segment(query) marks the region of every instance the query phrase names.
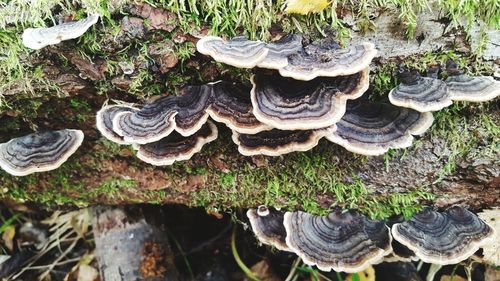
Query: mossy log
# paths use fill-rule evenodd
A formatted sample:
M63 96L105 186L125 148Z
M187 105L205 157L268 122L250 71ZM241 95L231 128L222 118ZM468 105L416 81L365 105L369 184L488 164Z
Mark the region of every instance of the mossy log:
M367 157L356 155L324 140L313 150L302 153L293 153L279 157L246 157L239 155L230 137L230 131L221 124L219 139L211 143L190 160L165 167L155 167L139 161L131 147L116 145L104 139L95 128L95 114L108 99L142 103L153 95L178 93L183 85L198 84L223 79L248 83L249 72L218 64L194 51L193 42L210 28L210 24L186 28L175 12L141 3L128 6L106 18L81 38L45 48L36 52L28 51L19 61L25 65L31 79L29 87L17 80L2 87L3 105L0 109L0 142L35 130L70 128L84 130L85 143L62 167L54 171L17 178L0 171L1 197L53 205L58 204L84 206L96 204L175 203L221 210L265 204L322 213L333 205L357 208L376 217L385 217L394 214L410 215L424 204L445 207L454 204L463 204L478 209L500 206L499 108L497 100L484 104L458 103L435 114L436 121L431 129L409 149L392 151L381 157ZM395 11L378 11L370 23L376 31L362 35L351 12L339 10L336 15L343 17L345 26L351 26L354 41L369 40L375 43L381 54L373 63L371 82L377 99L383 99L396 82L393 71L397 64L402 63L421 69L432 63L442 63L449 57L456 59L472 73L493 74L494 62L484 60L499 58L491 40L482 45L484 58L472 53L476 49L466 38L464 28L449 29L449 19L439 14L427 11L419 15L413 39L405 39L405 31ZM268 32L271 37L286 31L297 31L296 26L282 27L278 25ZM306 41L322 36L310 25Z

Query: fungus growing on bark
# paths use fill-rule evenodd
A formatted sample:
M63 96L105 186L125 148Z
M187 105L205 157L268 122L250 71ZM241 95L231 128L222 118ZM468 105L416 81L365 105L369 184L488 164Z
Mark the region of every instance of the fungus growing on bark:
M354 74L368 68L369 64L375 56L377 52L373 44L368 42L346 48L341 48L337 43L331 40L325 40L317 44L313 44L306 46L302 52L294 54L288 56L288 65L279 69L280 74L285 77L290 77L297 80L311 80L317 77L331 77Z
M175 121L176 125L175 130L183 136L189 136L198 131L207 120L209 115L206 109L211 105L212 99L212 84L205 84L207 85L195 86L189 86L184 89L184 94L180 96L176 97L176 106L178 113L175 117Z
M345 113L347 100L359 98L367 89L369 84L369 69L367 68L355 74L330 78L318 78L306 82L282 77L278 75L269 75L257 74L252 79L253 87L251 91L251 96L254 116L261 122L282 130L303 130L323 128L335 124Z
M441 265L454 264L466 259L476 252L481 246L491 241L494 237L494 233L493 229L475 215L462 207L455 206L443 212L438 212L428 208L415 215L408 221L401 223L394 224L392 228L393 238L414 252L422 261Z
M119 144L131 144L124 141L122 137L113 131L113 125L112 121L115 116L119 113L124 112L136 112L140 109L127 105L116 104L118 105L105 105L97 112L96 117L96 126L97 128L103 136L112 141Z
M176 124L174 119L178 112L176 96L167 96L158 99L155 101L147 104L137 112L123 112L117 113L113 119L113 131L122 136L124 141L130 143L145 144L155 142L169 135L175 128Z
M247 156L258 155L277 156L296 151L306 151L316 146L321 138L325 135L327 130L312 130L286 131L274 129L267 131L263 131L256 134L241 134L233 130L232 138L234 143L238 145L238 151L243 155Z
M29 28L25 30L22 35L22 39L24 46L33 49L40 49L48 45L58 44L62 41L77 38L84 34L88 29L98 21L100 15L94 14L82 20L63 23L49 28Z
M213 36L205 36L198 41L196 46L198 51L203 54L211 56L215 60L230 65L241 68L253 68L267 56L268 50L265 43L258 41L251 41L242 36L235 37L227 41L226 41L221 38Z
M255 134L259 132L272 129L272 127L257 120L253 114L253 110L249 95L250 90L242 85L237 85L227 82L221 82L213 85L213 100L212 105L208 108L208 112L215 121L224 123L231 129L240 133L249 134Z
M363 270L391 252L391 237L389 229L383 221L374 221L352 210L344 213L338 210L326 216L316 216L302 212L287 212L284 217L284 225L287 233L286 242L290 249L302 258L303 262L309 265L315 265L321 270L327 271L331 270L349 272L357 272Z
M194 154L200 151L205 144L217 139L218 131L216 126L212 121L207 121L197 132L190 136L185 137L175 132L156 142L140 145L135 144L134 146L137 150L137 157L143 161L153 165L159 166L170 165L177 161L182 161L190 159Z
M437 111L452 104L450 92L446 83L438 79L427 77L422 77L417 71L411 71L406 68L402 67L398 69L398 79L402 82L398 86L391 90L389 94L389 99L391 103L397 106L410 108L422 112Z
M257 238L261 243L273 246L280 250L286 251L290 251L285 241L286 233L283 223L284 213L276 210L273 208L269 208L266 206L262 205L255 209L249 209L246 213L251 225L252 229L254 233Z
M262 68L274 69L278 69L284 67L288 64L288 56L299 52L303 49L302 40L302 36L294 34L290 34L285 36L278 40L274 42L267 43L266 46L268 52L265 58L255 66Z
M66 130L40 132L34 133L21 137L12 139L9 142L0 144L0 167L7 172L15 176L24 176L36 172L42 172L56 169L64 163L78 148L83 142L84 136L83 132L79 130L64 129Z
M448 60L446 64L446 71L449 76L445 81L448 86L452 100L462 101L479 102L487 101L495 98L500 95L500 82L493 79L493 77L485 76L469 76L464 73L453 60Z
M375 103L365 100L355 100L349 102L345 114L340 121L336 123L337 129L326 135L327 139L342 146L352 152L367 155L379 155L383 154L392 148L404 148L410 146L413 140L413 135L421 135L432 125L433 117L430 112L423 113L407 108L397 107L391 104Z

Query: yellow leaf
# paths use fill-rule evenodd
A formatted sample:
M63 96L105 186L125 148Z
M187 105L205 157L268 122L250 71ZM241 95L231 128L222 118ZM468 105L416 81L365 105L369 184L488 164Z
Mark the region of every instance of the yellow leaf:
M364 271L357 273L359 278L359 281L375 281L375 271L373 267L371 266L367 268ZM352 274L350 274L346 277L345 281L352 281L353 279Z
M305 15L309 13L315 13L320 12L325 9L328 5L329 4L327 0L288 0L285 12L290 14L291 13L295 13Z

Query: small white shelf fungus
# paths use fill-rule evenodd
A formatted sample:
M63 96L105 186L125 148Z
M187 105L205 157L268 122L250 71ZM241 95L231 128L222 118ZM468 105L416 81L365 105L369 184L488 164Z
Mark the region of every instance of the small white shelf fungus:
M392 228L392 234L395 240L396 240L410 249L424 262L441 265L456 264L466 259L471 256L481 247L493 241L495 234L493 229L477 216L466 209L458 206L454 206L443 212L434 211L429 208L415 215L408 221L401 223L394 224Z
M280 250L285 251L291 251L287 245L285 240L286 236L286 232L283 223L284 217L284 213L269 207L262 205L255 209L249 209L246 213L251 225L253 231L255 235L260 242L264 244L273 246Z
M423 113L407 108L397 107L391 104L374 103L366 100L355 100L349 102L347 111L340 121L336 123L337 130L326 135L326 139L342 146L352 152L365 155L382 155L390 149L405 148L410 146L414 139L413 135L421 135L432 125L433 121L432 113L428 112Z
M38 50L46 46L60 43L62 41L77 38L81 36L93 25L99 20L99 14L91 14L87 18L77 21L67 22L47 28L29 28L25 30L22 35L22 40L24 45L29 48Z
M56 169L62 165L78 148L82 144L84 137L83 131L78 130L67 129L58 131L50 131L34 133L21 137L10 140L9 142L0 144L0 167L7 172L15 176L25 176L37 172L43 172Z

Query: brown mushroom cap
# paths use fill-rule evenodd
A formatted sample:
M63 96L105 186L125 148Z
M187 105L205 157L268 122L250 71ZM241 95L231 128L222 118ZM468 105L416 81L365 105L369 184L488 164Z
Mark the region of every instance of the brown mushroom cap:
M287 245L308 265L315 265L321 270L327 271L331 270L349 272L356 272L361 271L391 252L391 237L389 229L383 221L373 221L354 211L342 212L338 210L326 216L316 216L302 212L287 212L284 217L284 225L287 233L286 240Z
M221 38L213 36L206 36L199 40L196 46L198 51L203 54L208 55L217 61L240 68L253 68L267 56L268 50L265 43L258 41L251 41L242 36L236 37L226 41Z
M224 123L231 129L240 133L249 134L255 134L259 132L272 129L272 127L262 123L255 118L252 111L253 109L251 103L249 94L250 90L242 85L238 85L227 82L221 82L213 85L213 102L208 111L210 115L215 121Z
M424 262L442 265L455 264L466 259L476 252L480 247L493 239L494 233L493 229L475 215L464 208L456 206L442 212L437 212L428 208L417 214L408 221L396 224L392 228L392 234L395 239L413 251Z
M348 102L348 108L345 114L340 121L336 123L337 130L333 131L326 135L327 139L342 146L348 150L357 153L367 155L380 155L385 153L391 148L404 148L410 146L413 140L413 135L418 135L422 134L432 125L433 117L430 112L422 113L411 109L398 107L389 104L375 103L364 100L356 100Z
M232 138L234 143L238 145L238 151L243 155L247 156L258 155L277 156L288 153L298 151L306 151L316 146L321 138L327 133L327 130L312 130L290 131L285 131L275 129L261 132L252 135L248 134L240 134L233 130Z
M284 213L277 210L273 208L269 208L266 206L262 205L255 209L249 209L246 213L251 225L252 229L255 234L257 238L261 243L273 246L280 250L286 251L290 251L285 241L286 233L283 223Z
M216 139L218 132L217 128L213 122L209 121L193 135L185 137L175 132L164 138L156 142L140 145L134 145L137 149L137 157L143 161L158 166L170 165L177 161L189 160L194 154L200 151L204 144L208 143Z
M84 135L82 131L78 130L64 129L66 130L40 132L34 133L21 137L12 139L9 142L0 144L0 167L7 172L15 176L24 176L33 173L53 170L59 167L79 148L83 141Z
M345 113L347 100L359 98L367 89L369 82L369 69L367 68L355 74L330 78L319 78L309 81L299 81L277 75L265 75L259 74L252 77L252 87L251 96L254 116L261 122L281 130L303 130L323 128L335 124Z
M100 133L109 140L119 144L131 144L124 141L122 137L113 131L113 125L112 121L115 116L119 113L124 112L136 112L140 109L127 105L118 104L116 105L105 105L97 112L96 117L96 126Z

